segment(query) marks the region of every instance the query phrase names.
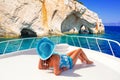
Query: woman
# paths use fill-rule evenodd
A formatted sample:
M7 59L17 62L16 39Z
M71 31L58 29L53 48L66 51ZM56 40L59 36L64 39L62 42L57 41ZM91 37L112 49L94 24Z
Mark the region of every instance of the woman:
M70 52L66 54L54 54L54 52L53 52L55 47L54 43L47 38L44 38L40 40L37 47L37 50L40 57L38 68L41 69L50 69L48 68L53 67L54 74L57 75L62 74L60 73L66 70L71 69L73 69L71 68L75 65L77 60L79 59L82 61L80 62L85 62L87 64L92 64L93 62L89 60L85 54L82 49L77 49Z

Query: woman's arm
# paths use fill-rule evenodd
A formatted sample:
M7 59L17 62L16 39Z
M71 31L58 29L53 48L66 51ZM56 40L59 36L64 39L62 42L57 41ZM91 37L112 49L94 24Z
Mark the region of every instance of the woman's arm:
M59 56L53 56L52 58L52 62L54 69L54 74L57 75L61 74L62 70L63 71L59 66L59 60L60 60Z
M49 66L46 62L45 64L46 61L40 59L39 62L38 68L41 69L48 69L49 67Z
M43 68L42 66L43 62L40 58L38 68L40 69L44 69Z
M54 74L56 75L60 75L62 71L62 69L60 69L58 64L55 64L53 65L54 69Z

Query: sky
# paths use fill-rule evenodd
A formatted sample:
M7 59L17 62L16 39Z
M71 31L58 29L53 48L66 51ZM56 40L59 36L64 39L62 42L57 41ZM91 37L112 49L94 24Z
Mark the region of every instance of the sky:
M100 19L101 18L103 22L104 23L120 23L120 0L77 0L80 1L89 9L97 13Z

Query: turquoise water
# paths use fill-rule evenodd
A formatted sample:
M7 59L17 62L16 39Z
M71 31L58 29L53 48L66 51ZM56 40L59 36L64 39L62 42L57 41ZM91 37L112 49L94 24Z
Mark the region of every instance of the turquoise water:
M119 42L120 42L120 26L105 26L105 33L103 34L76 34L78 35L74 34L72 35L76 36L83 36L96 37L105 38L115 40ZM0 41L10 40L12 38L0 38Z
M6 49L5 53L7 53L19 50L23 50L31 48L35 48L37 44L37 42L41 39L37 38L36 39L32 40L34 39L26 39L22 41L23 40L13 41L12 41L9 43L7 48ZM120 36L119 31L120 33L120 27L116 26L106 26L105 29L106 33L105 31L105 34L86 34L70 35L71 36L84 36L95 37L106 38L115 40L119 42L120 42ZM85 38L81 39L83 38L79 38L79 42L77 38L72 38L71 40L71 37L62 36L60 37L54 37L50 38L52 37L49 38L56 43L69 43L67 44L78 46L78 47L89 48L89 47L85 41ZM112 54L109 47L105 45L109 45L108 44L107 42L99 41L100 45L99 45L102 51L102 52L112 55ZM111 42L112 45L115 53L116 53L115 56L120 57L120 47L117 45ZM96 44L95 45L95 41L96 40L92 39L87 40L89 41L91 49L98 51L99 51L99 50ZM7 42L3 42L5 43L0 44L0 54L4 53L5 46L7 45ZM7 39L1 38L3 39L0 39L2 41L9 40ZM21 45L19 49L18 50L19 45ZM66 42L66 38L67 40L69 42ZM81 46L79 43L80 40ZM73 42L74 39L74 44ZM32 45L30 44L33 43ZM22 45L21 43L22 42Z

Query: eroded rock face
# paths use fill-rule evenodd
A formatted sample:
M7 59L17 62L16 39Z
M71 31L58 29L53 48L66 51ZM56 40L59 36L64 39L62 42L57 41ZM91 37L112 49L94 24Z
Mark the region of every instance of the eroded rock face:
M7 36L13 37L20 36L21 34L21 29L29 27L30 28L36 32L37 36L40 36L49 35L49 32L51 29L53 34L58 34L66 32L70 33L74 33L74 29L77 34L81 28L80 26L83 25L88 29L90 33L100 33L104 32L104 27L101 20L96 13L95 13L91 11L81 4L80 3L73 0L0 0L0 28L3 30L0 30L0 36L6 37L4 36L8 35ZM2 35L5 33L6 35ZM27 23L27 27L26 25Z

